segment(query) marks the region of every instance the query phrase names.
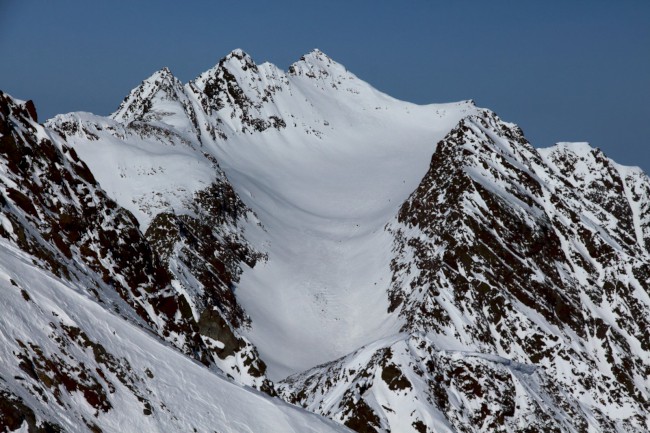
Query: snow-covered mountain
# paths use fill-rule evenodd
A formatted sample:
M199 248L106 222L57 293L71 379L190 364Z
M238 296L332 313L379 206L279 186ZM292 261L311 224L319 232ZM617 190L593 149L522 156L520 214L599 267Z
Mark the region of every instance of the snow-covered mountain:
M153 431L169 419L157 414L163 406L179 432L192 425L202 432L215 411L247 431L320 431L333 425L295 408L283 427L271 420L287 410L280 398L361 432L644 431L650 428L650 179L638 169L620 166L584 143L561 143L549 149L534 149L517 127L469 101L421 106L399 101L376 90L317 49L283 71L268 62L258 65L244 52L236 49L211 69L184 85L166 67L138 85L109 118L81 112L59 115L39 127L32 106L4 96L2 140L2 236L6 251L2 268L15 291L6 334L7 378L23 376L5 384L4 404L33 425L35 418L63 426L63 430L120 430L107 416L124 396L109 391L121 374L104 367L92 344L105 348L117 365L145 365L154 374L136 374L126 387L147 410L125 414ZM156 360L202 403L170 403L175 391L159 388ZM31 310L22 293L64 310L70 319L52 320L54 327ZM52 362L71 366L79 380L67 387L65 378L42 377ZM236 411L223 393L208 391L212 383L242 395ZM270 415L236 418L259 405L269 408ZM116 341L105 332L118 324L126 335ZM31 339L39 350L26 343L31 315L37 315ZM175 354L176 364L163 364L160 350ZM242 385L258 388L275 399L246 390ZM45 275L34 280L20 280L20 274ZM79 391L95 411L84 409ZM89 316L77 310L102 310Z
M37 123L34 105L0 93L0 206L0 294L4 312L0 317L0 425L2 431L41 432L208 431L343 432L344 427L232 382L214 367L213 355L225 347L215 340L212 347L200 319L198 325L183 289L186 281L178 280L138 228L136 219L107 196L77 154L56 134ZM210 218L218 218L220 209L210 209Z

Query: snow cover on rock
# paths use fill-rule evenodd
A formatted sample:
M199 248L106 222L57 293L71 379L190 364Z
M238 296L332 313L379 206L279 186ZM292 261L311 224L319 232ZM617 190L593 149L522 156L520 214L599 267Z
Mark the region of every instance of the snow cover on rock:
M206 361L207 346L202 345L183 296L171 289L173 285L129 213L112 202L98 186L88 168L60 138L37 123L33 105L0 93L0 204L2 227L0 234L0 302L4 308L0 320L0 428L4 431L56 432L193 431L229 431L322 432L347 431L339 425L232 382Z
M504 122L486 109L465 118L437 145L427 174L387 228L394 236L393 281L389 292L390 308L406 320L402 328L413 342L407 347L392 341L374 343L347 357L286 379L280 386L285 398L352 426L371 425L374 431L425 431L432 426L447 426L453 431L642 431L648 428L649 305L650 260L633 222L647 217L637 204L650 184L645 176L639 174L630 187L622 174L639 171L618 167L596 150L578 145L559 145L539 153L526 141L518 127ZM447 352L471 354L472 362L459 362L445 358ZM495 370L494 361L512 368ZM425 419L425 414L441 416L439 421Z
M564 408L552 415L546 413L546 408L556 403L546 390L550 382L534 365L522 364L500 356L465 350L440 349L438 337L415 333L398 335L374 342L337 361L291 377L282 384L281 391L286 399L300 404L317 413L321 413L339 421L358 431L368 427L375 431L427 431L434 427L436 432L478 431L520 431L524 426L534 431L553 431L555 427L571 429L573 412ZM300 393L292 393L291 389L299 389ZM562 419L559 423L553 417Z
M120 205L134 214L152 247L175 279L172 283L175 289L188 303L193 318L206 345L216 351L215 361L224 371L244 384L269 391L270 386L265 376L266 368L249 342L234 330L249 321L247 315L235 301L231 286L238 280L242 266L252 266L265 255L254 250L244 238L245 226L259 230L259 223L233 190L215 158L203 150L197 136L182 130L178 112L172 115L175 99L184 90L169 71L163 70L145 81L128 96L114 117L131 120L126 124L85 113L74 113L55 117L48 124L93 165L94 174L102 185ZM160 119L169 121L170 115L174 120L170 125Z
M618 165L585 143L561 143L549 149L534 149L520 129L469 101L421 106L399 101L376 90L317 49L283 71L270 63L257 64L242 50L236 50L184 86L165 68L134 89L109 119L82 113L60 115L48 122L86 162L101 185L120 206L131 211L188 304L202 342L216 355L214 365L241 383L257 387L363 432L496 431L641 431L650 429L650 254L650 180L638 169ZM12 236L12 221L1 220L7 238Z
M146 80L128 96L113 117L123 125L77 113L58 116L48 124L64 132L68 123L82 124L68 140L95 171L100 182L120 204L133 211L145 228L154 214L169 209L184 213L183 199L211 182L215 175L208 156L216 158L244 202L258 215L266 231L250 229L248 237L269 259L244 273L235 293L253 322L247 334L268 364L270 377L277 379L343 355L372 340L394 333L399 327L397 316L388 317L386 291L390 282L391 237L382 228L425 174L428 160L436 142L463 117L477 110L471 102L421 106L399 101L375 90L317 49L283 71L268 63L257 65L242 50L235 50L213 67L185 86L185 91L166 69ZM195 117L200 128L194 140L166 139L163 146L157 133L141 139L134 132L122 140L130 128L162 127L173 138L180 123L187 131ZM196 107L191 116L185 107ZM101 144L91 138L95 135L101 137ZM177 100L168 96L183 93Z
M259 393L238 386L166 345L143 329L113 314L83 294L83 288L75 287L32 265L30 256L0 240L0 293L3 310L1 317L0 356L3 360L0 372L0 392L9 390L34 412L36 420L56 425L69 432L102 431L106 432L145 431L186 432L190 431L267 432L332 432L346 430L313 415ZM26 420L16 427L30 424Z

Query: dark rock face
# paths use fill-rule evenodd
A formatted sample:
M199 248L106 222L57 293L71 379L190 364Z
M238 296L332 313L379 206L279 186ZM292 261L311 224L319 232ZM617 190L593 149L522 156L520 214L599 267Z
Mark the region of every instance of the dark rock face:
M35 106L33 102L34 101L28 100L24 105L24 107L33 121L38 122L38 118Z
M246 217L249 210L239 199L230 185L224 181L213 185L195 195L192 207L195 216L164 213L156 215L144 234L167 266L173 258L178 258L182 264L199 282L203 287L205 305L216 306L221 310L231 324L236 327L244 325L247 320L244 312L237 303L231 288L241 273L240 263L252 267L263 256L252 249L237 229L238 219ZM234 228L230 233L218 229L226 226Z
M391 293L392 305L408 317L408 329L438 330L450 323L449 310L434 298L447 286L453 294L454 306L476 321L470 329L474 342L485 343L491 350L516 351L535 361L550 357L546 347L553 345L528 342L512 334L515 324L508 323L522 305L541 315L546 322L563 330L554 336L561 338L573 333L581 340L597 335L596 312L589 304L610 308L621 328L604 344L617 346L616 340L627 340L626 346L647 340L650 323L645 315L628 318L628 312L648 309L632 293L638 290L648 293L650 282L643 276L649 262L642 239L638 239L634 227L634 205L626 199L625 179L599 151L590 151L588 156L596 164L585 173L594 179L582 184L571 178L581 176L570 165L571 152L551 151L548 159L559 163L551 167L525 140L518 130L506 126L493 115L487 113L481 117L463 121L437 148L429 171L420 186L399 211L396 249L413 248L415 261L409 265L402 261L403 254L398 254L393 264L396 278ZM409 228L425 233L424 243L412 236L404 235ZM418 271L407 283L402 277L406 268ZM538 329L531 336L535 341L544 340ZM418 306L410 303L419 290Z
M5 431L15 431L26 425L29 432L38 433L59 433L63 430L57 425L47 421L43 421L37 418L33 410L24 404L22 399L8 391L0 390L0 426Z
M234 283L238 282L243 265L252 267L260 260L266 260L265 256L250 247L239 228L240 220L254 217L225 180L214 184L196 194L191 206L192 216L163 213L156 215L149 226L145 235L172 275L186 287L193 287L192 304L198 315L198 331L215 356L213 361L228 374L273 395L273 385L265 376L266 366L250 343L239 335L238 329L249 325L249 318L238 303L233 291ZM228 358L241 360L238 366L226 361Z
M639 171L617 166L596 150L579 145L559 145L552 149L534 150L517 127L505 123L489 111L464 119L437 145L428 173L400 210L396 220L386 227L394 236L393 281L389 292L390 310L404 318L403 332L411 335L408 348L392 362L384 361L379 348L368 362L350 356L288 379L281 385L282 393L307 408L345 422L357 415L345 407L370 408L379 421L374 431L404 431L396 417L411 417L413 431L436 431L434 425L447 424L452 431L603 431L638 431L646 428L650 406L650 391L644 381L650 373L650 304L650 257L647 252L648 192L650 181ZM416 417L397 403L407 383L418 383L410 397L429 407L420 411L440 414L438 421ZM422 335L438 335L466 349L453 356L436 346L436 338ZM338 396L345 389L344 398L331 400L334 388ZM462 404L450 396L463 394ZM556 412L546 412L550 405Z
M236 50L224 58L211 70L189 84L188 88L200 102L203 111L209 116L220 111L222 117L229 118L237 123L243 132L253 133L272 128L280 130L286 127L286 123L280 116L271 114L264 114L262 109L266 103L273 102L274 93L283 90L283 84L289 84L281 71L275 71L275 75L264 76L264 81L271 81L267 85L261 84L262 74L258 67L248 55L240 50ZM212 129L218 132L218 125ZM226 138L224 134L220 134L222 139Z
M171 277L140 232L133 216L108 198L98 185L87 167L77 156L73 150L46 133L44 129L33 121L26 108L16 103L6 95L0 94L0 103L2 139L2 163L11 182L3 182L0 200L5 216L12 222L13 234L0 227L0 235L14 242L24 251L34 256L42 267L67 280L80 281L100 302L112 302L112 293L117 293L125 303L117 302L114 307L126 314L133 310L161 335L189 352L195 352L201 345L192 318L180 307L187 301L170 288Z

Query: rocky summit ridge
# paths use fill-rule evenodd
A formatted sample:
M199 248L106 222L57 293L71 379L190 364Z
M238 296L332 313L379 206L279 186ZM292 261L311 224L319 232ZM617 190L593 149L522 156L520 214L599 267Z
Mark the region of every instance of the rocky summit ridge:
M109 118L81 112L62 114L39 125L33 104L0 94L0 281L5 312L1 318L0 425L6 431L177 431L378 432L633 432L650 430L650 180L640 169L619 165L586 143L560 143L544 150L533 147L519 127L468 101L417 106L380 93L319 50L312 51L284 71L269 63L256 64L244 51L235 49L210 69L184 85L165 67L134 88Z

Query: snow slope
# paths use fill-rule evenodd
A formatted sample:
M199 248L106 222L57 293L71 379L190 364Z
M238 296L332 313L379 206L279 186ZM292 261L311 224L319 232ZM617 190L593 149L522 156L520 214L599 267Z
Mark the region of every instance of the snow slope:
M237 386L218 374L190 359L146 331L114 315L83 294L84 288L73 287L32 264L33 258L0 239L0 296L4 311L0 318L0 378L0 390L9 389L34 411L38 419L48 421L61 427L67 432L87 432L94 424L106 432L138 431L157 432L219 431L224 432L342 432L347 430L314 415L257 392Z
M268 262L244 272L236 293L252 320L252 330L247 334L267 363L271 378L277 379L339 357L368 342L394 333L400 326L396 317L388 317L386 291L390 281L391 237L382 229L422 177L436 142L463 116L476 109L469 103L418 106L396 100L364 88L357 93L341 95L320 89L312 79L297 77L292 80L292 92L310 95L310 100L318 102L319 111L313 116L328 122L328 127L320 126L321 135L307 134L300 128L288 127L280 132L270 131L254 137L240 136L225 142L219 156L222 166L246 203L255 211L266 229L266 236L252 241L268 253ZM301 113L301 107L288 107L286 113Z
M185 281L176 281L162 268L160 258L134 223L134 217L107 197L85 165L60 137L37 123L33 103L18 101L0 91L0 302L3 306L0 330L0 431L62 432L185 431L222 431L239 432L262 431L290 432L345 431L342 427L229 380L217 367L230 358L212 361L211 356L219 357L224 347L211 347L210 335L224 336L224 329L202 333L203 319L196 320L182 291ZM249 367L257 366L253 358L240 360ZM218 209L211 209L214 220L222 216Z
M138 220L143 231L148 227L152 218L159 213L173 210L181 214L187 212L188 204L194 193L204 189L220 178L218 167L201 154L195 137L179 133L168 126L157 123L135 123L128 128L114 120L89 113L78 112L58 116L49 121L49 126L57 130L78 153L83 160L91 164L94 175L105 190L123 207L131 212Z

